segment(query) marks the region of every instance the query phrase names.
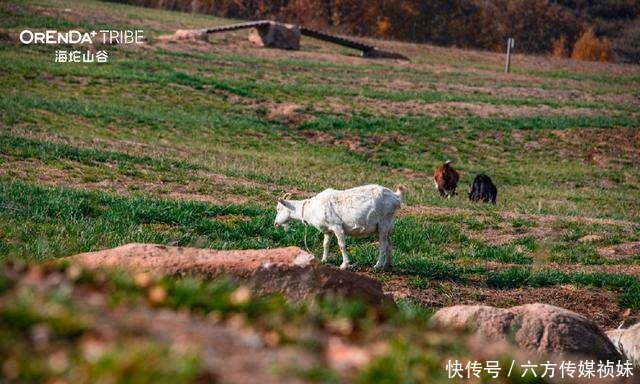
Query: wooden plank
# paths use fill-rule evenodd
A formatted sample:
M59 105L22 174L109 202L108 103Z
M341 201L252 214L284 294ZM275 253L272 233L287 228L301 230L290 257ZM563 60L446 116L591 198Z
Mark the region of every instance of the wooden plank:
M385 58L409 60L406 56L397 53L381 50L374 46L335 35L330 34L302 26L298 26L301 34L307 36L350 48L362 51L362 56L370 58ZM259 21L240 23L210 28L203 30L207 33L213 33L224 32L242 29L260 27L268 25L280 24L270 20Z
M205 33L213 33L224 32L242 29L257 27L268 25L275 22L268 20L262 20L260 21L239 23L223 26L216 27L205 29Z

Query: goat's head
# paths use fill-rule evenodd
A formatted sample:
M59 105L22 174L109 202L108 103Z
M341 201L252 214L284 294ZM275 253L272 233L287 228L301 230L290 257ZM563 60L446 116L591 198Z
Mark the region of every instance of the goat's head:
M289 193L285 193L282 197L278 198L277 203L276 210L277 212L274 224L275 227L284 226L285 231L289 229L287 224L291 219L291 215L294 210L293 206L287 199L292 195Z

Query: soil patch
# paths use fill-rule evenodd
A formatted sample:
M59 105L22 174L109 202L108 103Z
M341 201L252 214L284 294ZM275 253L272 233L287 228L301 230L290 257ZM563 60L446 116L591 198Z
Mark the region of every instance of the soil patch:
M584 91L576 90L552 89L546 89L531 87L496 87L472 86L461 84L450 84L438 83L437 90L445 92L459 92L480 94L510 98L511 97L529 97L550 100L563 101L570 100L583 102L606 103L617 103L631 105L635 105L639 104L637 98L632 94L596 94ZM605 111L598 108L597 112L603 113Z
M269 102L267 106L267 119L279 122L289 126L296 127L303 123L312 119L313 116L297 112L302 106L298 104L282 102L284 103L277 103Z
M427 288L414 288L405 278L395 278L383 283L385 292L392 294L396 299L413 299L429 307L437 308L460 304L469 305L487 305L505 308L530 303L540 302L565 308L588 317L603 329L616 328L623 320L627 324L632 324L640 320L640 311L633 312L622 308L617 304L618 294L614 292L569 285L535 288L528 287L502 290L476 285L468 285L444 281L430 281Z
M522 117L543 115L548 116L598 116L615 114L611 111L603 111L584 108L577 108L567 107L553 108L545 105L533 106L518 106L503 104L492 104L479 102L475 103L467 102L436 102L430 103L419 100L395 101L358 96L349 99L348 101L333 97L324 100L313 105L314 109L320 112L351 116L364 112L368 114L385 116L389 117L411 115L422 115L431 117L446 116L475 116L483 118L494 117Z
M597 251L601 256L610 259L619 260L640 258L640 241L633 242L629 242L599 248Z
M340 138L334 136L326 132L315 130L298 130L296 133L306 139L309 143L318 144L328 144L342 146L353 152L362 153L372 152L374 148L387 145L407 144L411 142L413 138L395 132L380 134L373 134L364 136L349 132L344 132Z
M550 227L541 227L537 226L533 227L528 227L524 230L521 231L513 228L512 223L503 223L498 224L500 228L487 228L482 230L474 231L465 230L465 234L470 238L479 240L488 245L504 245L512 243L517 240L530 237L540 240L561 237L565 232L565 231Z

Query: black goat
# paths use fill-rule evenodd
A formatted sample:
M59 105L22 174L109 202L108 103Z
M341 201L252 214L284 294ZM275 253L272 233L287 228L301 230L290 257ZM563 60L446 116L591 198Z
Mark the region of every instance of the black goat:
M484 174L478 174L475 178L470 189L469 194L469 199L474 202L482 201L485 202L490 202L496 204L497 193L497 189L488 175Z

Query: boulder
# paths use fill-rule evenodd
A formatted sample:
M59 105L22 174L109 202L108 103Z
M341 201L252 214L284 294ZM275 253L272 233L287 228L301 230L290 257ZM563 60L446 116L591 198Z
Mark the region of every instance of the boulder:
M170 40L175 41L204 41L208 41L208 35L205 29L182 29L176 31L172 36L171 34Z
M298 25L276 23L271 23L250 29L248 38L250 42L260 47L275 48L290 50L299 50L300 46L300 38L301 34Z
M640 323L638 323L627 329L615 329L606 332L607 336L609 337L613 344L624 357L633 362L636 367L640 367Z
M362 300L368 304L379 307L388 306L395 307L392 297L383 293L381 283L370 278L348 271L321 265L314 256L297 247L293 247L259 250L217 250L133 243L111 249L81 254L70 257L71 262L92 269L104 267L121 269L137 273L141 272L158 275L182 275L186 274L210 277L225 275L248 285L258 294L281 293L293 300L331 296Z
M524 349L542 354L549 353L563 355L581 355L593 357L602 360L616 361L622 358L607 336L597 326L594 322L579 314L551 305L536 303L504 309L487 306L474 305L470 306L463 305L444 308L438 311L432 318L432 324L438 327L455 329L460 330L469 328L486 338L494 340L507 340Z

